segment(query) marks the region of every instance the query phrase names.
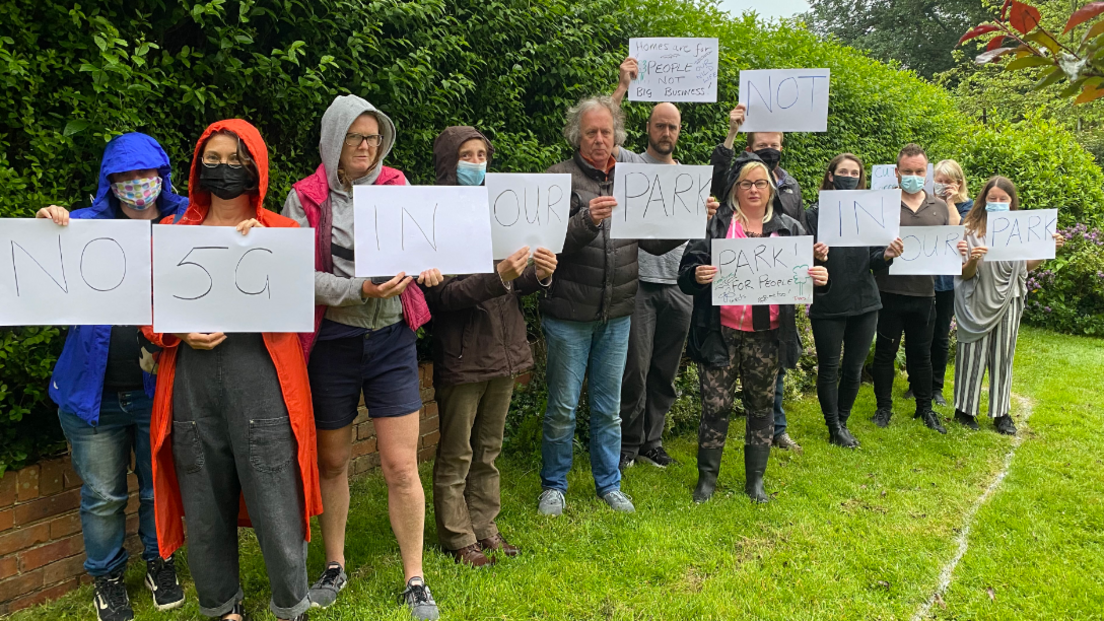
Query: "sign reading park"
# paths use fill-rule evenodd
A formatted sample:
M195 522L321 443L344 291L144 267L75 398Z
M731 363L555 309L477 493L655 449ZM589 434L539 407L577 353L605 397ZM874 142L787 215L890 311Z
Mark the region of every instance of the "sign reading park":
M984 261L1010 261L1051 259L1055 258L1056 245L1053 236L1056 232L1058 209L1039 209L1002 212L988 212L987 217L985 241L988 248Z
M903 251L901 256L894 259L889 269L889 275L960 275L963 258L957 247L958 242L964 238L965 227L961 226L912 226L902 228Z
M746 120L740 128L741 132L827 132L830 73L830 69L773 69L769 70L744 70L740 71L739 102L746 106Z
M712 265L720 268L712 284L712 305L750 305L807 304L812 302L814 283L808 271L813 265L813 237L809 236L794 237L719 239L712 239Z
M707 208L713 170L711 166L694 166L620 163L615 167L613 196L618 202L612 213L610 235L613 239L699 239L705 236L708 215Z
M531 253L541 246L557 254L562 251L570 215L571 189L571 176L567 174L530 174L490 173L486 176L486 188L490 205L493 260L505 259L521 248L528 246Z
M629 54L638 61L638 76L630 85L628 95L629 101L663 102L717 102L718 54L718 38L634 38L629 40Z
M828 190L820 192L817 239L830 247L853 247L886 246L899 236L901 201L901 190Z

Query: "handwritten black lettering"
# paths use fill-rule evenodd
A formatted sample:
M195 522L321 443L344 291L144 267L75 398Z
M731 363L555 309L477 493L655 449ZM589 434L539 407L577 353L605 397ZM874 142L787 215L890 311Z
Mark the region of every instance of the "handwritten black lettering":
M501 226L512 226L520 220L521 210L520 203L517 192L511 189L507 189L495 198L493 209L493 213L496 220ZM500 207L504 198L508 198L508 194L513 199L513 211L512 218L509 214L504 218L500 216ZM502 208L508 209L508 201Z
M175 298L188 301L201 299L210 293L213 288L213 279L210 272L202 265L193 261L187 261L193 252L207 250L228 250L229 248L225 246L202 246L200 247L193 247L181 260L176 266L179 267L191 265L196 267L203 271L208 280L208 285L206 290L202 293L196 296L190 297L173 294Z
M68 293L68 285L65 270L64 258L60 234L58 237L58 263L60 270L60 281L43 266L29 251L16 241L12 240L11 243L12 265L16 291L17 296L20 296L19 272L16 260L16 246L41 269L63 292Z
M90 240L83 248L79 267L83 282L90 288L99 292L107 292L117 289L126 279L127 268L126 253L122 246L119 242L111 238L101 237ZM89 247L98 242L105 242L113 245L117 248L121 261L121 273L118 279L114 284L98 287L89 281L89 277L85 272L85 260L88 253ZM99 265L96 272L102 275L105 272L106 266Z
M406 249L405 243L406 239L405 231L406 217L409 216L414 225L419 231L433 250L437 251L436 230L436 217L439 204L434 204L431 220L430 234L426 234L425 229L417 221L413 215L404 207L402 208L401 221L401 238L402 250Z
M235 268L235 275L234 282L238 291L246 295L259 295L267 291L269 300L272 296L270 282L270 278L266 272L264 287L257 291L248 291L243 289L239 281L240 277L240 272L242 264L248 255L254 252L265 252L271 255L273 252L269 248L257 247L248 250L242 254Z

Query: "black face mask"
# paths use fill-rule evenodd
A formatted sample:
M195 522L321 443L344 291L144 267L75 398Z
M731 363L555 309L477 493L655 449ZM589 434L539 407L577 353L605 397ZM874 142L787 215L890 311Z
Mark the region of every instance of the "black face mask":
M781 151L773 148L764 148L754 152L772 172L776 169L779 164L781 157Z
M837 175L833 174L833 184L836 190L853 190L857 188L859 181L859 177L852 177Z
M202 165L199 178L201 188L208 191L224 200L232 200L251 190L255 189L255 185L249 170L244 166L236 168L221 163L213 167Z

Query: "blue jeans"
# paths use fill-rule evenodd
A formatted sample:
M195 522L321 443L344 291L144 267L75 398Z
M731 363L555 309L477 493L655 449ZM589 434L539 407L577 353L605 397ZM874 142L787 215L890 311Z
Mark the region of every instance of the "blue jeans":
M82 480L80 513L86 554L85 569L92 577L106 576L126 567L129 555L124 545L126 534L126 507L129 499L127 479L131 453L135 453L136 473L139 485L139 536L144 546L143 559L149 561L159 557L154 511L154 497L151 467L150 428L152 401L142 390L103 394L98 425L94 427L73 414L60 409L59 418L63 431L71 447L73 469Z
M581 322L560 320L545 316L542 325L547 344L546 378L548 386L548 400L543 427L541 480L543 489L567 490L567 475L572 465L575 416L585 375L589 379L588 388L590 411L590 461L598 496L620 488L619 460L621 447L620 404L622 379L626 361L631 317L624 317L602 322Z
M774 412L774 437L777 438L787 431L787 421L785 412L783 408L784 388L784 378L786 374L785 367L780 366L775 389Z

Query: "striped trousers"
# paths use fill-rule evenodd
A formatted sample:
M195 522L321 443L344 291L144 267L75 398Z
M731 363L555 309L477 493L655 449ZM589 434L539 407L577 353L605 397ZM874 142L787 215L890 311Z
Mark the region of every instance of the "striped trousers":
M1013 362L1019 325L1024 309L1024 298L1018 297L1012 300L1009 308L996 327L980 339L971 343L959 342L957 348L955 374L955 409L975 417L979 413L985 370L989 369L989 415L994 418L1009 415L1011 408L1011 393Z

